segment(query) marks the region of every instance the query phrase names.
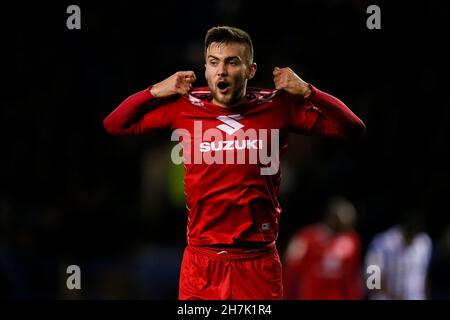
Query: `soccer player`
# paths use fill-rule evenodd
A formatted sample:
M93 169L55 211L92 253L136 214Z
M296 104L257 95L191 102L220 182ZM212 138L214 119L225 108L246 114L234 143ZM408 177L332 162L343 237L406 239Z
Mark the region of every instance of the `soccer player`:
M320 222L299 229L290 242L286 254L284 273L285 283L285 298L303 300L358 300L363 298L363 278L361 274L362 267L361 260L361 244L359 236L354 229L357 213L353 204L343 197L333 197L327 204L324 217Z
M423 212L414 210L407 210L402 216L399 224L393 226L386 230L375 235L368 247L365 258L366 268L369 266L377 266L380 270L380 288L374 289L368 291L368 298L372 300L423 300L427 299L427 275L433 247L432 241L425 229Z
M132 95L120 104L104 121L105 130L113 135L139 135L146 134L157 128L165 128L177 131L181 139L185 172L185 190L188 219L187 232L187 243L181 267L179 285L179 299L248 299L283 299L283 294L281 262L275 245L281 209L278 199L281 175L277 162L287 150L288 132L342 138L360 137L365 129L364 124L344 103L303 80L292 69L275 67L273 71L275 89L247 88L247 82L254 77L257 67L253 59L253 46L250 36L244 31L235 27L221 26L212 28L207 33L205 39L205 77L209 87L192 88L196 77L192 71L179 71L166 79ZM271 150L270 162L265 155L267 150Z

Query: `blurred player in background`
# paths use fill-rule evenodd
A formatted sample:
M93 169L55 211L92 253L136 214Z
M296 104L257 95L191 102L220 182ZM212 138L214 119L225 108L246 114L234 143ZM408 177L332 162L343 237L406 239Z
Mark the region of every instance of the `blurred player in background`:
M403 217L399 225L394 226L383 232L376 235L370 244L366 254L366 266L375 265L380 268L381 276L381 289L374 289L369 291L369 299L378 300L423 300L427 298L427 274L432 252L432 241L426 232L424 232L424 221L421 213L408 211Z
M285 298L293 300L313 299L322 300L354 300L363 298L363 284L361 270L362 266L361 255L361 244L360 239L354 228L357 213L355 208L347 199L340 197L335 197L328 202L322 222L301 228L294 236L288 246L285 262Z
M276 164L273 173L261 174L287 151L288 132L340 138L353 138L361 136L365 129L363 122L341 101L304 81L292 69L275 67L273 71L275 89L247 88L247 82L254 77L257 67L253 59L253 46L250 36L241 29L223 26L210 29L205 37L205 77L209 87L192 88L196 77L192 71L179 71L166 79L132 95L120 104L104 121L104 127L111 135L143 135L162 128L180 131L185 171L185 189L188 220L187 227L187 246L184 252L180 275L179 299L283 299L281 262L275 245L281 208L278 199L281 175ZM259 157L256 162L249 160L254 151L273 150L271 164L265 163ZM245 159L244 163L224 163L220 161L209 162L204 159L216 159L226 153L235 158Z

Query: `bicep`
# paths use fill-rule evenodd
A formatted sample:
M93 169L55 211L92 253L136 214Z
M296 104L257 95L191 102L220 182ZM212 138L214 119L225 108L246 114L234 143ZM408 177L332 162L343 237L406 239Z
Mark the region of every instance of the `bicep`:
M112 135L136 135L145 133L153 129L160 129L169 127L172 123L176 115L178 101L177 97L173 97L169 100L165 99L154 99L147 88L130 96L125 100L103 120L103 125L106 131Z
M162 105L151 110L147 112L139 122L139 130L143 133L147 133L155 129L170 129L176 116L176 112L177 108L174 104L165 104L167 105Z
M153 105L149 106L143 114L139 113L130 116L128 120L120 126L115 130L119 130L118 135L140 135L149 133L154 130L159 129L168 129L172 127L172 124L176 116L177 108L176 103L165 103L158 105Z
M305 134L314 134L317 127L317 123L323 118L322 112L311 103L302 99L287 95L287 103L289 110L289 124L292 131Z

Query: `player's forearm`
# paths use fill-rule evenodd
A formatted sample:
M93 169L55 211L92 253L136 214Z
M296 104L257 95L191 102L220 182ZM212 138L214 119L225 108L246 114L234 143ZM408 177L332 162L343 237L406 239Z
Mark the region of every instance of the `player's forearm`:
M140 121L152 103L156 101L148 88L132 95L125 100L112 112L104 119L103 124L104 127L107 132L112 135L127 135L140 134L142 130Z
M323 117L320 117L318 122L316 125L316 129L321 131L324 135L346 138L359 137L364 133L366 128L363 122L340 100L318 89L313 87L312 92L308 98L309 101L322 112Z

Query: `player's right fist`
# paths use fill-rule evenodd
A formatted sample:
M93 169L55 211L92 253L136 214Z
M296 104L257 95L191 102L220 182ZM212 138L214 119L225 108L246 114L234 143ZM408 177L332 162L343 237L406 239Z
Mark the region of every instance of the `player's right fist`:
M161 98L171 96L177 94L186 95L192 88L192 84L196 79L195 75L193 71L179 71L174 74L166 79L152 86L150 91L152 95L156 98Z

